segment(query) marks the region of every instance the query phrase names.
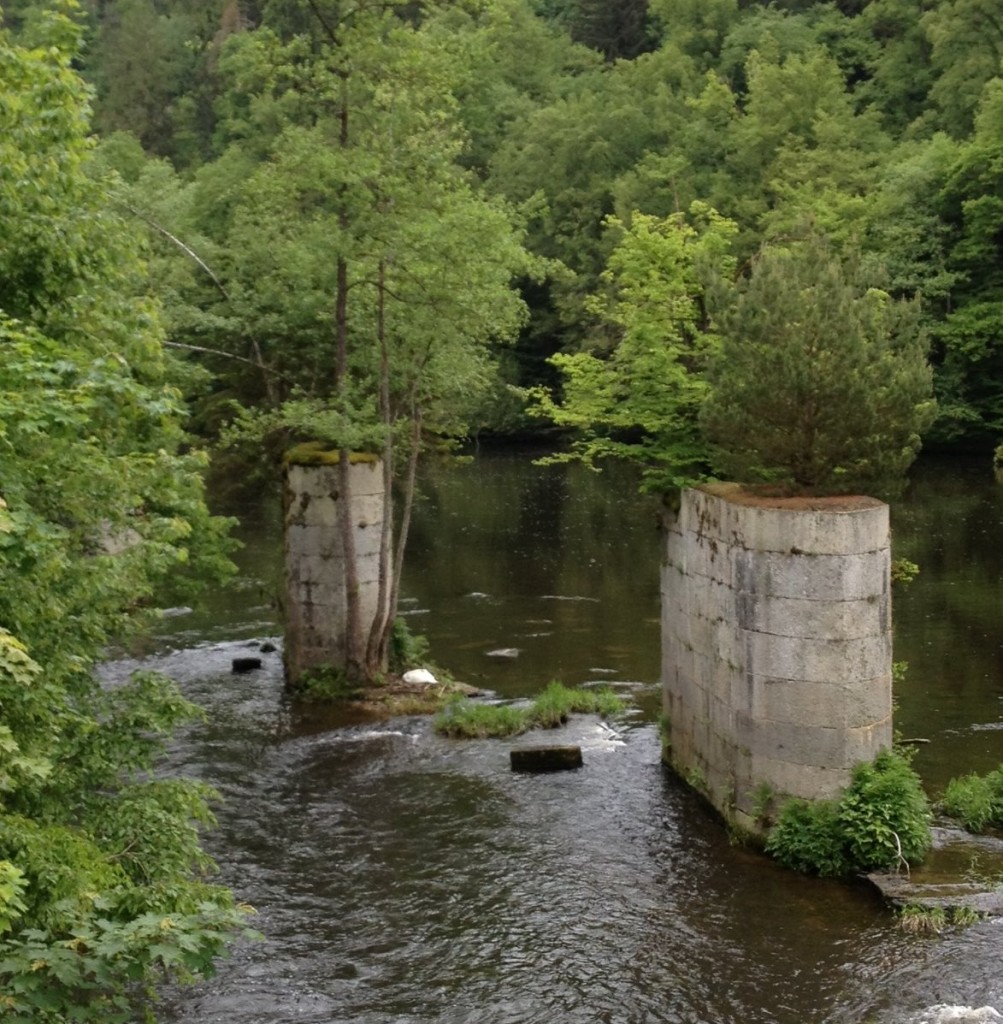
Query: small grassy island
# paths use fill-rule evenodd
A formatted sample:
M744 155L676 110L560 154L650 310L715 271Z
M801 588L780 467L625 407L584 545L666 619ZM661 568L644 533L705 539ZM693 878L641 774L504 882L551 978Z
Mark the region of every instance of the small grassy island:
M605 719L623 711L626 706L622 699L607 688L589 690L569 688L554 680L529 706L481 703L461 697L453 698L437 716L434 723L436 731L446 736L470 738L502 737L517 735L534 728L556 728L566 723L572 713L598 714Z

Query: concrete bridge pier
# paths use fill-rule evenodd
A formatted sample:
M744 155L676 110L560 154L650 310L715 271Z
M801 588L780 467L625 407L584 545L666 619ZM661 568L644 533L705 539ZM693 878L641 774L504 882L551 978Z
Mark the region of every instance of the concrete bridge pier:
M345 556L338 505L341 500L337 452L303 444L286 457L284 509L285 577L285 656L287 685L294 688L305 671L326 667L346 668L347 601ZM353 455L350 466L351 518L356 556L362 634L367 637L379 607L379 555L382 526L386 508L381 461L373 455Z
M834 797L848 784L852 767L892 744L892 668L889 516L886 504L867 497L809 498L764 498L749 494L736 484L722 484L684 491L679 513L669 522L662 575L663 695L668 724L666 758L677 772L703 793L731 825L752 834L765 831L765 809L788 796L816 799Z

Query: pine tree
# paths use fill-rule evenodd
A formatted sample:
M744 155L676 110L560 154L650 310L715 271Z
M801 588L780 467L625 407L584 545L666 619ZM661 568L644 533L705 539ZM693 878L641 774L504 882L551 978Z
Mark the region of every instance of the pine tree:
M724 342L711 373L711 394L701 414L702 427L716 450L718 464L737 480L769 480L797 492L849 493L865 489L878 494L893 491L918 452L921 431L932 419L931 372L926 360L927 341L920 327L918 303L896 300L861 281L853 265L842 262L824 239L814 234L792 243L767 245L758 253L748 279L735 287L719 318Z

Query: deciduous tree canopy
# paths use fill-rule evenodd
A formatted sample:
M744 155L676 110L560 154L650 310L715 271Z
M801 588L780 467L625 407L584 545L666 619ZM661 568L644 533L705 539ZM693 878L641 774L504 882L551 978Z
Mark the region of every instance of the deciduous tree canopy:
M197 829L211 819L205 787L150 774L174 727L197 712L164 679L146 675L113 690L100 687L93 671L97 657L171 578L183 586L189 569L224 572L223 523L210 518L202 500L199 456L180 454L182 409L163 355L155 305L141 296L142 278L133 233L108 205L105 182L88 177L87 92L72 67L77 34L68 19L54 14L36 27L46 45L26 50L0 31L0 212L5 228L0 267L0 563L4 582L0 604L0 1006L5 1021L130 1020L132 999L163 970L170 974L206 973L241 916L227 891L209 883Z

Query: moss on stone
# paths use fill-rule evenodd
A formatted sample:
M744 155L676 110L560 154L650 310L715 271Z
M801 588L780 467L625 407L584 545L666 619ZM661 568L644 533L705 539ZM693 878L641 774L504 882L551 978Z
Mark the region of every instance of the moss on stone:
M301 443L288 450L284 456L284 464L289 465L309 466L332 465L340 464L340 450L336 448L330 448L326 442L318 441L311 441ZM353 465L366 463L371 464L379 461L379 456L373 453L365 452L351 452L349 456L349 462Z

